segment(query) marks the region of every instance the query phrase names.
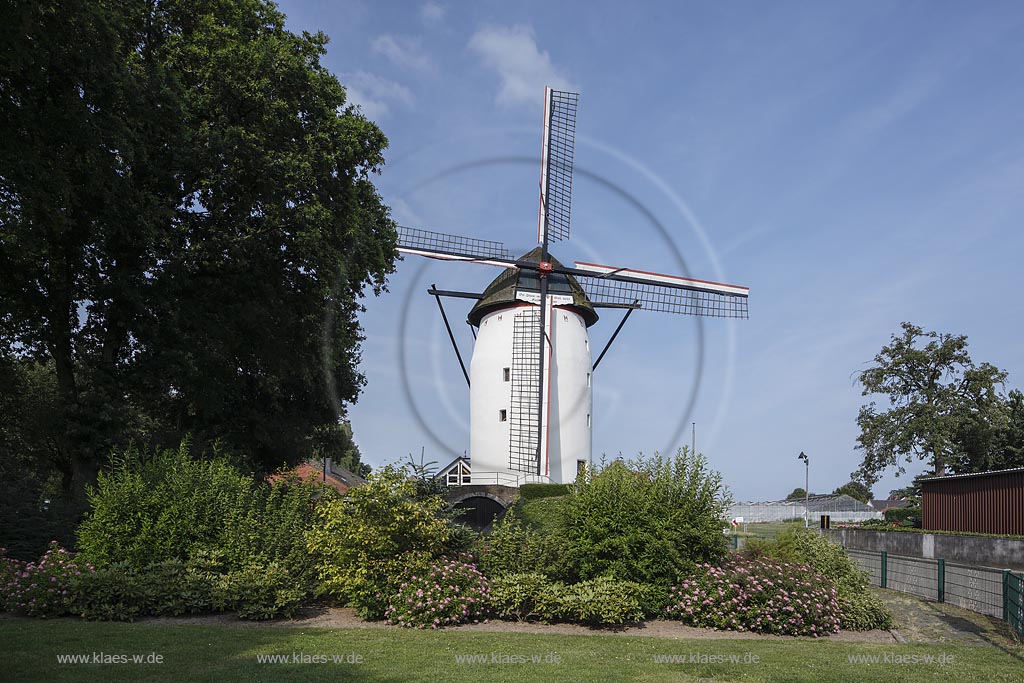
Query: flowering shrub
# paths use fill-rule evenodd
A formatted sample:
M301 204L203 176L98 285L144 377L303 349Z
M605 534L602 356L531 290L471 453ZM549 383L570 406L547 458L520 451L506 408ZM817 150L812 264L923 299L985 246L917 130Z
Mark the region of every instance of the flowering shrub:
M467 556L460 556L460 560L444 558L437 560L425 571L411 576L399 586L398 592L391 600L385 612L387 623L408 627L435 628L469 622L476 622L487 616L490 599L490 585L485 576L473 564L466 562Z
M76 578L84 573L90 573L94 570L91 564L76 562L73 554L61 548L53 541L45 554L35 563L24 563L4 558L8 568L4 570L3 601L5 610L23 613L30 616L46 617L66 614L73 604L74 596L72 585Z
M698 565L698 574L674 587L670 593L666 615L689 625L731 630L791 635L820 636L837 632L840 627L841 611L836 587L827 578L816 573L807 565L783 563L765 559L746 560L734 557L718 567L706 564Z

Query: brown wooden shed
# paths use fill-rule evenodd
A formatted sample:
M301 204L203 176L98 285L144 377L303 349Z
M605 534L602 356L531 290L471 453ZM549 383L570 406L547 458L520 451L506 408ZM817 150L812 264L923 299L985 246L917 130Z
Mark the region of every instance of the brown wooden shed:
M931 530L962 531L993 534L1024 535L1024 467L1005 470L922 479L922 525L924 529Z

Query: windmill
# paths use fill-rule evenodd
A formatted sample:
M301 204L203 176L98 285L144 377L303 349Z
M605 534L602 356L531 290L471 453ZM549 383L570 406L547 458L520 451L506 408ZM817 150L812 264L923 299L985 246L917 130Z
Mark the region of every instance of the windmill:
M482 293L437 290L436 285L427 290L436 300L470 392L470 459L472 483L519 484L532 481L573 482L581 467L591 462L592 374L634 309L725 318L747 318L749 288L633 269L578 262L568 268L550 255L549 244L569 240L575 123L579 94L553 90L545 87L537 248L515 259L503 243L402 226L398 227L398 252L443 260L469 262L505 269ZM441 300L443 296L476 300L467 318L475 337L471 368L468 373ZM592 362L587 329L598 321L597 308L625 309L625 313L596 361Z

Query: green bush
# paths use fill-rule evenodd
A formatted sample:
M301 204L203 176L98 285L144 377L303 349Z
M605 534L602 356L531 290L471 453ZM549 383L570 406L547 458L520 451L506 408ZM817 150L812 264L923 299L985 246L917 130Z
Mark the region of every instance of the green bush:
M412 575L399 585L398 591L391 599L385 613L388 623L406 627L429 628L437 629L446 626L478 621L486 617L490 608L490 584L476 566L465 561L439 558L425 571Z
M491 534L479 541L480 568L489 577L494 578L509 574L518 574L531 572L555 563L553 542L551 535L545 535L522 523L514 507L508 510L502 519L496 523Z
M563 507L566 497L548 497L525 501L519 500L514 507L518 516L525 525L545 536L560 535L564 521Z
M662 618L665 614L665 608L669 601L670 591L670 587L658 584L640 584L637 595L637 599L646 618Z
M567 587L561 599L562 605L562 617L573 622L590 625L617 624L641 621L644 616L644 611L637 596L643 588L635 582L618 580L607 577L601 577Z
M728 550L719 524L727 502L719 474L708 469L706 459L682 448L674 458L666 459L659 456L627 462L616 461L577 481L572 494L560 500L565 542L565 557L571 578L586 580L602 577L667 586L691 571L697 562L718 561Z
M296 586L288 571L281 565L272 562L267 564L254 563L228 573L218 578L212 590L212 603L216 609L236 611L241 619L264 620L281 616L292 617L300 606L305 595L304 587Z
M534 573L508 574L492 581L490 594L492 609L498 618L523 621L536 619L548 622L563 621L590 625L617 624L640 621L646 615L641 600L647 588L633 582L621 581L605 577L570 585L552 581L542 574Z
M558 497L568 495L572 490L572 484L551 484L533 483L520 486L519 491L519 496L522 501L528 501L551 497Z
M903 507L901 508L890 508L885 510L883 514L887 523L916 528L920 528L922 524L922 511L920 507Z
M305 585L312 577L312 566L305 547L304 532L314 524L316 499L331 496L333 489L322 490L317 484L292 478L271 487L244 475L222 457L199 461L189 455L187 441L177 450L160 451L148 458L132 446L114 459L112 470L100 472L97 487L89 491L90 511L78 530L78 542L83 557L101 568L123 562L139 570L156 563L172 560L188 561L205 553L218 552L229 570L236 570L253 563L275 563L286 568L296 582Z
M451 526L445 516L447 504L440 496L419 497L416 486L402 469L388 466L371 475L366 485L350 489L345 497L327 502L317 507L317 522L305 535L308 550L314 555L315 567L323 595L355 607L360 616L367 619L381 619L404 577L415 572L415 563L428 562L449 550L453 535Z
M158 600L155 589L126 562L117 562L91 573L80 576L74 583L75 598L72 610L77 615L90 620L115 621L131 621L150 612L148 607Z
M552 582L546 575L536 572L504 574L492 580L490 594L491 606L495 616L501 619L555 621L563 616L563 584Z
M842 612L841 619L841 627L846 630L860 631L878 629L888 630L894 628L894 621L892 615L881 600L868 589L853 589L849 587L841 587L839 591L839 601Z

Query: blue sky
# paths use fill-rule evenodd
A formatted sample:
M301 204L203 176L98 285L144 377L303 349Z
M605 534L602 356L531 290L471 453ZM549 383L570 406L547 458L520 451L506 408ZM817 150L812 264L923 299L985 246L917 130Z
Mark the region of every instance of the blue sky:
M1024 386L1024 317L1018 292L1024 241L1024 5L1013 2L731 3L511 2L315 2L282 1L290 30L321 30L332 38L324 62L390 139L386 166L376 182L398 223L500 241L524 253L535 241L543 85L579 91L572 239L554 250L563 263L576 259L749 285L751 319L731 321L637 312L594 375L594 456L671 450L690 441L690 424L696 421L697 447L723 475L736 500L780 498L805 481L799 451L811 457L811 490L821 493L845 483L859 462L855 417L864 401L853 379L904 321L945 332L968 334L972 356L1010 371L1008 388ZM375 466L421 452L442 464L468 448L468 393L427 285L479 291L498 273L491 268L406 257L390 281L390 293L366 301L363 371L369 383L350 415L364 459ZM466 305L447 301L463 353L472 352ZM591 331L593 347L600 348L615 327L617 315L609 312ZM874 491L883 495L923 468L915 463L904 478L884 477Z

